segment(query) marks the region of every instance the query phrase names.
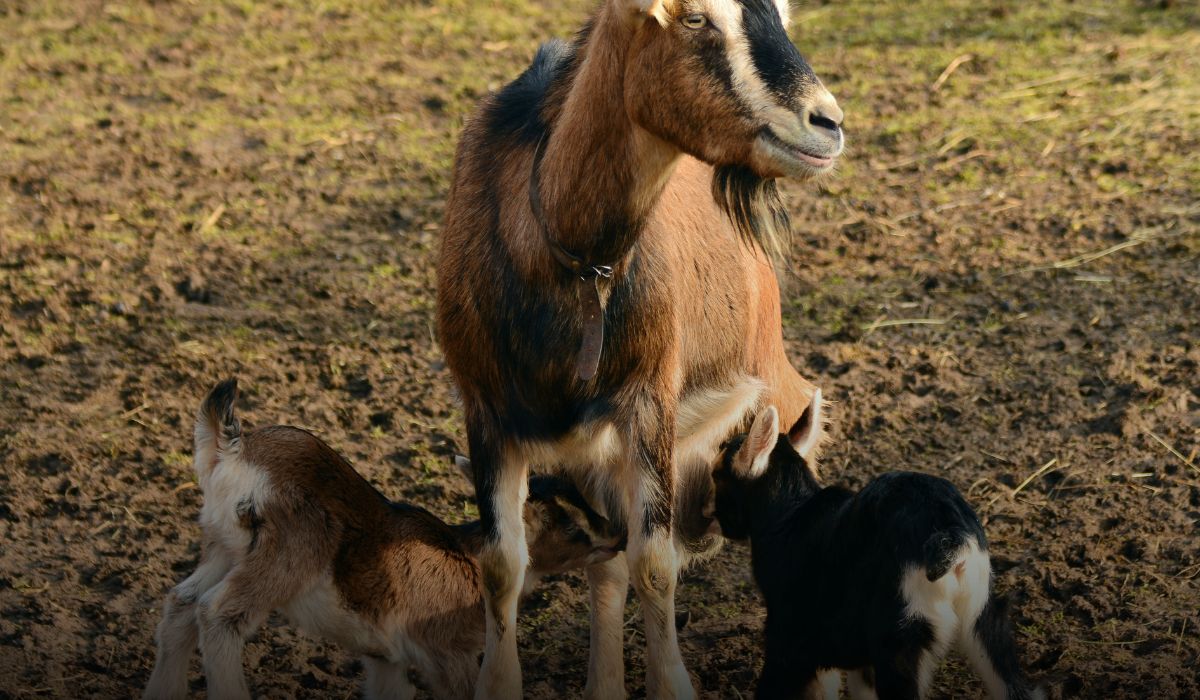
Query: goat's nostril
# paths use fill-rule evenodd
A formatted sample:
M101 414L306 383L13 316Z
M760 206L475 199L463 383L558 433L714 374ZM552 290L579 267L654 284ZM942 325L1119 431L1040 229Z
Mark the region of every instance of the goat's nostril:
M837 133L839 130L839 123L827 117L817 113L811 112L808 119L810 124L816 127L828 130Z

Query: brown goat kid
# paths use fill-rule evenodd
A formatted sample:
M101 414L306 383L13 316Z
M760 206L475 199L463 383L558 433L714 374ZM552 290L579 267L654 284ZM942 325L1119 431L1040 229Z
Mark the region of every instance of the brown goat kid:
M438 698L467 698L472 695L485 636L483 587L477 558L484 539L479 522L450 526L419 507L389 502L324 442L304 430L276 425L243 433L233 410L237 384L231 379L216 386L201 405L195 428L195 469L205 497L200 519L204 537L200 567L168 595L157 634L157 658L144 698L186 698L188 660L199 641L209 698L250 698L242 665L243 642L273 610L280 610L297 626L363 655L367 698L412 698L415 691L407 675L414 667ZM568 482L550 476L532 479L523 519L531 540L531 565L528 580L613 558L622 540Z
M521 516L528 468L569 465L593 502L629 530L628 556L588 568L592 599L591 650L586 696L624 698L622 633L624 602L630 580L641 600L647 651L647 694L653 698L694 696L672 624L675 584L689 550L674 528L674 503L698 500L675 497L694 469L706 472L719 442L743 425L752 409L770 402L785 421L794 421L808 405L814 388L789 363L782 342L779 286L767 251L777 251L788 224L773 179L785 175L805 180L829 171L842 150L841 110L787 36L788 0L606 0L572 43L547 42L524 74L486 102L464 130L457 153L440 255L438 313L440 341L462 398L485 542L480 558L486 579L487 637L478 695L505 700L522 696L516 636L516 611L528 554Z

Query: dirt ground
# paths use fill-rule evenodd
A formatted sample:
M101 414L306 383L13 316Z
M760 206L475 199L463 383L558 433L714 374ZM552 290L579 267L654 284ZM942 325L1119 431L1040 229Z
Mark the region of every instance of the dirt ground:
M199 495L190 466L190 418L207 387L228 374L241 378L245 421L307 426L341 450L384 492L460 521L475 514L468 486L448 465L464 436L433 330L433 260L455 138L473 103L517 74L541 39L569 34L590 3L476 2L133 2L0 0L0 697L130 697L147 681L160 600L197 563ZM856 486L888 468L918 469L954 480L986 520L1000 590L1011 596L1024 661L1056 698L1200 698L1200 164L1200 12L1189 2L1006 3L990 0L882 4L864 1L797 6L793 37L845 108L850 147L840 172L819 185L788 185L795 230L784 291L784 332L795 364L837 403L824 474ZM729 545L716 560L684 574L677 602L692 618L681 634L684 657L705 697L745 697L762 662L757 637L763 614L742 546ZM522 662L530 697L578 696L587 666L586 590L580 576L550 581L527 602L521 617ZM351 697L362 666L341 650L301 637L274 618L247 647L247 665L256 693L270 697ZM979 697L980 684L955 660L937 677L937 697ZM642 696L642 636L630 601L626 682L633 697ZM204 691L197 661L191 687Z

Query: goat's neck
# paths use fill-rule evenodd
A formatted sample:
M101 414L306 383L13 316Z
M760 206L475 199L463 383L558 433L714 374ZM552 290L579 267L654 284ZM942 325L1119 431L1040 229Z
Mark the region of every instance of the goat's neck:
M475 520L449 526L463 548L470 556L477 557L482 550L486 539L481 520Z
M485 537L481 521L476 520L450 526L456 537L463 548L470 556L477 558L483 548Z
M466 552L477 560L484 544L485 537L481 521L476 520L451 526L451 528ZM541 575L531 568L527 568L520 597L525 598L541 580Z
M588 263L613 265L623 259L635 244L643 224L661 194L680 151L633 123L627 113L624 96L626 59L637 28L608 5L600 11L593 28L577 51L579 64L552 123L538 173L545 230L559 245Z

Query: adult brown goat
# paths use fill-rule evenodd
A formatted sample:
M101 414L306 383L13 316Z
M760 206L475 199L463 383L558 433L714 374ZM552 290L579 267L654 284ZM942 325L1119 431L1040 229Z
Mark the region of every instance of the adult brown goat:
M477 697L518 699L522 692L514 623L527 553L521 515L528 467L571 466L594 501L629 529L628 556L588 569L593 617L587 696L623 698L622 613L630 578L641 602L647 646L647 692L651 698L695 695L677 647L672 596L686 549L672 525L677 486L692 469L705 469L719 444L760 404L772 403L788 425L804 411L815 388L795 371L784 354L778 284L768 253L778 251L787 223L773 180L784 175L805 179L829 171L842 149L841 110L786 35L787 0L606 0L573 41L544 44L527 72L483 104L459 141L440 257L438 311L440 342L462 397L479 510L488 539L481 556L486 588L487 638Z

